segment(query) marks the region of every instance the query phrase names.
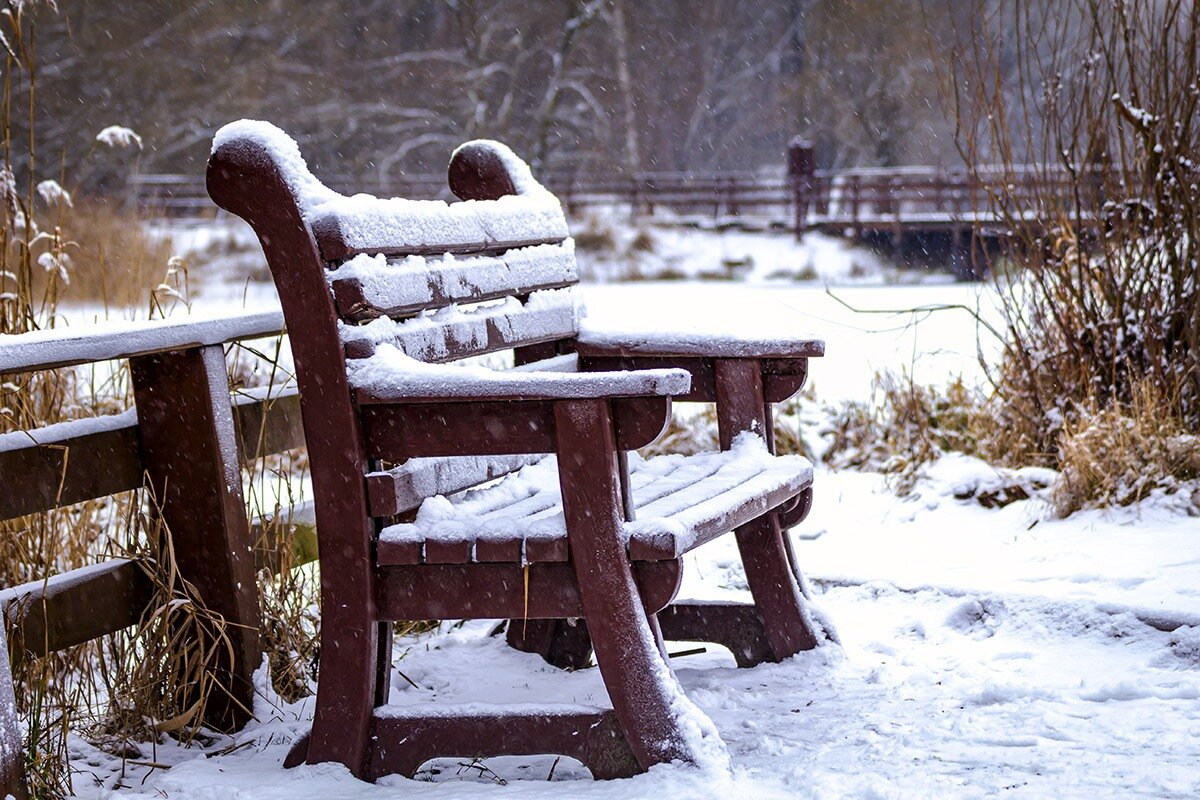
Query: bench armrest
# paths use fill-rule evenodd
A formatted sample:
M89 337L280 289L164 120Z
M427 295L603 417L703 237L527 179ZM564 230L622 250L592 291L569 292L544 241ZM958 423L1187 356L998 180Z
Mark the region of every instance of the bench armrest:
M606 328L590 325L583 320L577 342L577 350L581 355L630 356L694 356L714 358L745 358L778 359L819 357L824 355L824 341L812 336L787 332L766 331L753 326L739 330L739 325L730 324L725 328L708 329L656 329L651 324L641 328L633 321L618 328Z
M497 371L478 366L461 366L423 363L409 358L391 345L383 345L369 358L349 361L349 379L359 405L440 401L517 400L552 400L621 397L667 397L687 394L691 386L691 376L686 370L673 368L620 371L575 372L573 359L560 362L561 370L524 370Z

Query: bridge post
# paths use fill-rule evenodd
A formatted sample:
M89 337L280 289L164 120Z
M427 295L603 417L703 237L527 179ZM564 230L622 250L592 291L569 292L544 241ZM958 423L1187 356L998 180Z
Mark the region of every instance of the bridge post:
M950 228L950 267L953 274L958 281L969 281L978 277L975 273L968 250L970 238L970 230L963 225L955 225Z
M813 144L801 137L794 137L788 144L788 177L792 190L794 218L794 228L797 241L801 239L806 225L814 186L815 156Z

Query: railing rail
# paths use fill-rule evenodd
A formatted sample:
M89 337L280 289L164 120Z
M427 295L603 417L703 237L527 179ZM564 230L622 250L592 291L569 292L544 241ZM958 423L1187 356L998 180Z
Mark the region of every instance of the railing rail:
M1003 190L1010 200L1034 199L1038 190L1066 183L1067 172L1045 164L979 166L975 168L918 166L809 171L803 176L776 171L649 172L626 176L603 173L552 171L539 176L544 184L560 198L569 211L609 205L628 206L635 214L667 209L676 213L720 217L767 214L800 228L869 222L885 213L898 220L933 221L933 214L959 215L968 223L995 213L993 195ZM131 187L133 201L143 208L172 215L204 215L216 213L201 178L193 176L154 174L135 177ZM348 193L364 192L376 195L450 199L444 175L414 174L387 178L334 176L327 181L331 188Z

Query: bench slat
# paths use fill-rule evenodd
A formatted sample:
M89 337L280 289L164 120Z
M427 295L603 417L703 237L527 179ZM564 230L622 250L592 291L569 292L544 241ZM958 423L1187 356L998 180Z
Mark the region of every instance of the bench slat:
M423 501L429 497L454 493L502 476L538 460L541 456L527 455L488 457L450 457L413 459L390 470L370 473L366 476L369 507L369 514L374 517L388 517L418 508Z
M345 319L357 321L383 316L397 317L456 303L473 303L542 290L568 287L578 282L573 247L569 242L557 245L544 245L510 251L495 257L425 259L413 256L400 261L379 256L358 255L328 274L339 314Z
M382 254L390 256L453 254L491 254L517 248L562 242L569 234L560 204L552 194L543 191L531 195L509 196L484 203L447 203L396 198L386 199L365 195L336 198L317 207L308 220L323 259L328 262L340 261L359 254Z
M451 315L424 317L397 322L387 318L380 318L362 326L345 326L342 337L348 359L370 358L379 344L391 343L413 359L429 362L445 362L538 343L570 338L575 335L578 316L569 294L559 298L544 298L546 302L533 302L521 307L515 299L503 304Z
M631 472L631 484L637 508L635 521L625 523L630 558L636 561L669 561L767 512L780 507L812 484L812 466L798 457L771 457L748 446L739 453L707 453L691 457L671 456L638 463ZM566 560L570 553L553 458L499 484L453 498L449 507L440 500L410 522L387 527L380 536L380 564L462 564L476 562L510 562L522 556L525 563L551 563ZM417 543L424 545L423 562L412 548Z

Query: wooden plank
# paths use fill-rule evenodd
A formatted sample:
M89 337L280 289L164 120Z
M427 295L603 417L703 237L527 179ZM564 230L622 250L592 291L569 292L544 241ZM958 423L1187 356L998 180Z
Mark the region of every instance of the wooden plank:
M322 258L328 262L341 261L360 254L381 254L391 257L442 255L448 253L454 255L497 255L513 249L549 244L558 244L564 240L558 236L504 240L486 239L450 244L438 243L418 245L395 244L381 239L364 245L352 245L347 242L341 218L331 214L317 218L311 226Z
M712 358L683 355L667 355L613 354L600 349L584 347L579 354L579 370L584 371L609 371L655 369L685 369L691 376L691 389L687 394L672 396L676 402L716 402L717 396ZM794 358L757 358L761 363L763 388L766 401L770 403L783 402L800 390L806 381L809 360L805 357Z
M26 800L28 793L24 772L24 762L26 751L23 745L22 731L18 719L15 696L5 632L0 627L0 795L18 800Z
M213 670L222 689L211 693L205 707L205 724L227 732L241 728L250 719L254 696L253 673L261 663L260 620L253 552L242 490L241 462L228 390L224 353L220 345L134 358L130 364L138 412L143 459L155 502L170 536L180 575L194 587L203 606L225 618L231 652L221 651Z
M568 287L578 282L573 249L559 245L511 251L496 257L437 260L416 268L392 261L384 269L373 264L368 268L362 268L352 262L331 273L331 283L339 314L346 319L357 321L383 316L397 317L457 303L475 303L537 291Z
M366 476L370 517L388 517L417 508L428 497L454 493L502 476L538 460L537 456L518 455L514 456L414 459L385 472L373 472Z
M158 321L102 323L74 328L59 328L3 337L4 347L0 349L0 373L18 373L146 355L180 349L278 335L285 329L282 312L275 310L260 313L208 318L179 317Z
M483 400L400 403L363 406L359 412L368 457L393 462L411 458L446 456L492 456L549 453L554 451L554 405L562 400ZM615 422L617 445L624 450L634 450L649 444L661 433L670 417L670 397L647 397L643 398L617 398L610 401Z
M135 409L120 414L70 421L27 432L0 434L0 475L20 475L22 480L10 482L0 497L0 519L15 518L140 488L144 474ZM233 397L233 409L247 460L305 446L296 389L274 390L269 399L246 393Z
M409 566L385 566L378 569L380 591L379 618L389 620L529 618L539 619L583 616L575 575L570 562L532 563L527 568L519 563L429 564ZM647 612L657 612L673 599L682 575L681 561L651 561L633 564L632 568Z
M247 464L257 458L305 447L305 441L298 388L292 386L246 390L233 396L233 409L242 452Z
M5 490L0 493L0 519L15 518L135 489L142 485L143 470L139 448L136 414L130 411L122 414L62 423L31 432L18 432L0 435L0 475L20 477L5 481Z
M14 633L12 658L16 661L39 657L136 625L142 619L153 596L153 586L143 567L130 559L115 559L0 591L0 604Z
M514 401L433 402L365 406L361 410L361 424L368 457L394 462L408 458L434 456L472 456L549 453L554 451L553 400Z
M391 343L411 357L424 362L446 362L526 345L571 338L576 334L577 320L574 309L568 304L513 310L501 308L469 313L442 323L430 322L419 325L396 323L383 335L361 328L350 327L342 332L347 357L352 359L370 357L378 344Z

